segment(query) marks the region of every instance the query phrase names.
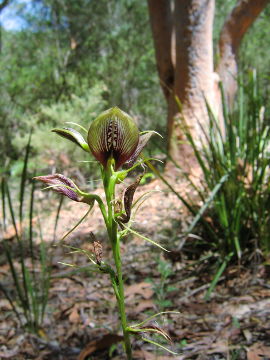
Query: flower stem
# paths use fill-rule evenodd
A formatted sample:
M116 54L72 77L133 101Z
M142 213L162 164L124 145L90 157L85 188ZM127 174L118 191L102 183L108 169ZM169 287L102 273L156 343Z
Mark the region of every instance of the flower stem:
M114 289L117 300L120 316L121 323L124 339L125 349L128 360L132 360L132 353L131 346L130 337L127 325L127 320L125 306L124 291L124 287L122 271L121 253L120 246L120 236L118 233L118 226L114 216L114 211L115 189L115 185L116 179L113 175L111 170L105 170L103 178L104 188L106 195L106 199L108 211L107 231L111 242L114 260L116 269L117 277L117 288L115 288L115 284L113 284Z
M114 254L114 258L117 272L118 284L118 291L119 295L118 304L120 314L121 322L124 338L125 348L128 360L131 360L132 358L131 346L129 332L127 329L127 323L125 307L124 290L123 278L122 273L121 255L120 252L120 242L118 237L117 239Z

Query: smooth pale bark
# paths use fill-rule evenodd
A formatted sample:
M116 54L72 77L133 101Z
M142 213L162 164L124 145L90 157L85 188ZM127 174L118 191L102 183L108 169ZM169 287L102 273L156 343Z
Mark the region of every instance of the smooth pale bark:
M213 85L214 81L212 40L212 31L214 12L214 0L175 0L173 4L167 0L148 0L150 19L156 54L157 67L161 84L168 106L167 130L168 142L168 149L171 156L179 159L179 152L183 158L186 158L187 147L179 145L179 141L183 140L182 132L179 128L179 120L176 116L179 112L179 108L176 103L175 96L178 98L183 106L183 113L187 122L191 127L191 131L195 133L198 132L198 117L203 124L206 117L205 106L205 97L211 104L214 91Z
M220 34L219 45L220 60L216 70L219 75L222 82L229 105L231 106L233 103L237 89L237 73L238 69L237 62L237 57L240 45L243 38L247 31L262 11L270 1L268 0L240 0L226 19Z
M176 95L182 104L182 114L196 140L201 134L200 124L205 125L208 119L205 107L205 98L216 114L220 113L221 103L218 82L222 80L227 98L231 104L236 94L237 58L237 53L243 37L249 28L270 0L239 0L225 22L221 32L219 44L220 54L220 60L215 72L213 65L212 37L215 0L148 0L150 19L156 54L157 66L161 84L168 106L167 130L169 154L177 160L181 165L192 156L190 149L183 144L184 137L181 128L181 119L179 115L179 109L175 101Z
M182 105L182 114L191 131L195 139L201 132L200 125L206 124L207 114L205 104L206 99L212 107L213 106L214 86L213 52L212 39L215 0L175 0L174 19L176 39L175 44L176 59L175 72L175 81L174 92L179 99ZM168 127L168 134L173 139L173 133L175 133L178 139L182 136L181 127L180 130L175 118L170 118L171 122ZM171 141L170 148L170 153L178 158L179 146L173 141Z

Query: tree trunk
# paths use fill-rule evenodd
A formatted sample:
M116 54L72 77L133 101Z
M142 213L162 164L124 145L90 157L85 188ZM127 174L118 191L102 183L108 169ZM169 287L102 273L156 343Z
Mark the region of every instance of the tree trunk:
M214 78L213 67L212 31L214 12L214 0L175 0L173 6L169 0L148 0L148 4L151 24L156 54L157 67L161 84L168 106L167 130L168 146L168 151L172 157L177 160L182 159L187 159L189 151L185 145L180 145L179 142L183 141L183 135L179 125L179 118L175 118L179 112L179 108L176 103L175 96L179 99L182 105L183 114L194 135L199 132L198 117L203 124L206 116L204 96L211 104L213 95L213 78Z
M224 87L227 100L230 107L232 106L237 90L237 75L238 71L237 60L237 56L242 39L250 27L262 11L270 1L268 0L239 0L234 8L225 21L221 31L219 42L219 54L220 60L216 69L216 70L219 75Z
M183 144L184 140L179 113L179 108L176 103L175 96L179 99L182 105L181 115L189 127L195 141L200 137L201 127L209 123L205 104L205 99L216 114L220 113L221 104L218 82L222 80L228 98L231 104L235 96L237 69L237 53L243 36L270 0L240 0L226 20L221 32L219 45L220 51L220 60L215 73L213 66L213 57L212 38L215 0L148 0L150 19L156 54L157 67L161 84L168 107L167 129L168 151L171 156L184 167L189 166L192 152L188 146Z
M174 85L174 66L172 60L172 36L173 26L171 6L171 2L167 0L148 0L148 6L150 17L150 22L153 35L157 67L161 86L168 105L169 102L170 92L172 92Z
M196 140L201 132L200 126L205 124L207 116L205 104L205 98L213 106L213 100L214 90L213 86L214 82L213 59L212 35L214 15L214 0L175 0L174 19L176 37L175 46L176 57L175 72L174 93L179 99L182 105L182 115ZM177 139L182 141L182 137L181 125L179 128L179 122L173 117L169 119L168 130L168 135L172 140L169 145L169 151L174 157L179 159L184 146L177 144ZM177 136L173 138L173 133Z

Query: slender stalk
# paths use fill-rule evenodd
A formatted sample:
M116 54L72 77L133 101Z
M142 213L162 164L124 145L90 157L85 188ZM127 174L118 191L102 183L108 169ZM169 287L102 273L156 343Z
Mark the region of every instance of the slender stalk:
M129 332L127 329L127 321L125 307L124 291L124 287L122 271L121 255L120 246L120 237L118 233L117 224L114 217L114 209L115 189L115 185L116 179L109 166L108 165L108 169L104 171L103 176L104 189L106 194L106 199L108 210L108 214L107 229L109 237L111 242L114 260L116 268L117 276L117 285L113 284L114 289L117 300L120 316L121 323L124 339L126 355L128 360L132 360L132 353Z
M114 254L114 259L116 267L118 280L118 289L119 297L118 304L120 313L122 329L123 331L125 346L125 348L128 360L132 359L131 345L130 340L129 331L127 331L127 323L125 307L124 291L124 287L122 271L121 257L120 248L120 240L119 236L117 236L117 226L116 224L115 229L116 231L113 231L113 234L116 234L116 240Z

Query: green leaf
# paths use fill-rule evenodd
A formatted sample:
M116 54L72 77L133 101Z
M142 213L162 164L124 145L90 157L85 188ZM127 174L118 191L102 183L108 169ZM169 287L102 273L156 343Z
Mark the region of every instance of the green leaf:
M88 215L92 209L94 204L94 203L93 201L93 205L91 205L84 216L79 220L77 224L62 237L61 242L70 234L83 222Z
M135 328L139 327L153 319L158 316L165 314L180 314L180 312L176 311L162 311L164 312L160 312L153 315L149 317L143 321L137 324L129 326L132 328Z
M129 227L128 227L123 224L122 224L124 228L131 232L132 233L138 236L154 245L158 247L167 252L171 252L170 251L166 249L156 242L146 237L135 231Z
M77 130L70 128L55 128L50 131L54 132L60 136L65 138L69 140L82 148L84 151L89 152L90 152L89 147L87 143L83 137Z
M172 354L177 355L177 353L172 351L160 344L152 340L142 337L142 341L143 340L150 343L155 345L163 349Z

